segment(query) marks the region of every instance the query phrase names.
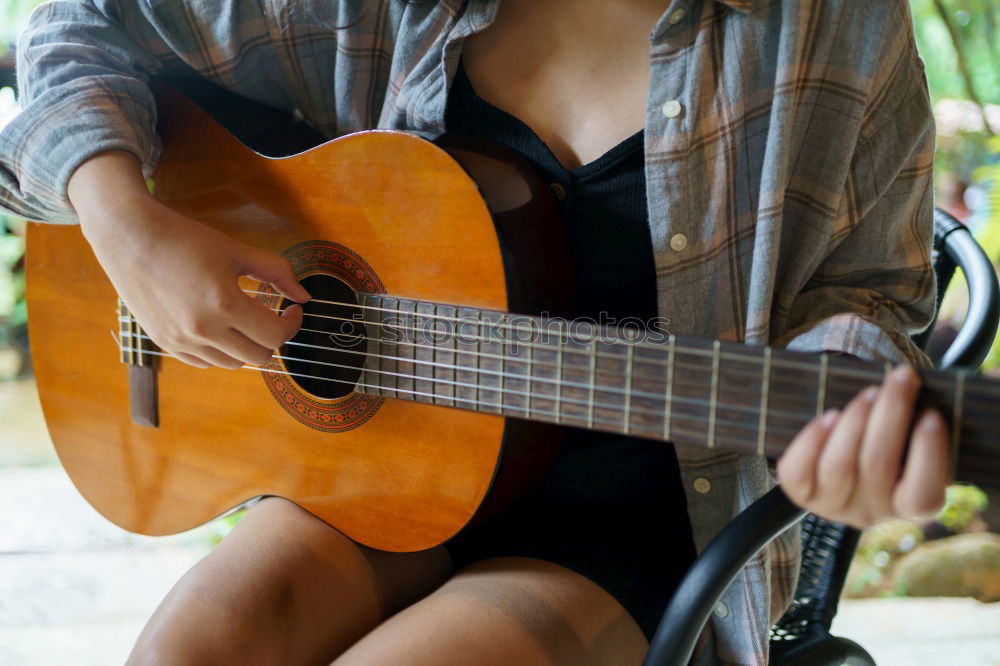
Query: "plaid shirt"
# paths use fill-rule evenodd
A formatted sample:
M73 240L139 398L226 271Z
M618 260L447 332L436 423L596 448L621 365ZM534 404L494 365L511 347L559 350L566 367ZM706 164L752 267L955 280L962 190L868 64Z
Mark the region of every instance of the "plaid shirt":
M666 8L650 37L651 81L644 122L647 196L661 316L669 318L671 332L813 351L834 350L865 358L927 364L909 338L928 324L934 307L935 281L930 262L933 125L922 65L916 53L906 0L664 0ZM258 102L298 110L311 125L329 137L373 127L402 129L433 137L443 131L447 93L465 37L491 24L499 0L444 0L410 3L399 0L204 0L170 1L82 0L41 5L18 44L17 61L23 111L0 135L0 206L24 216L58 222L75 222L65 187L74 168L90 156L109 149L126 149L139 157L148 176L159 155L153 100L144 82L150 73L199 74ZM701 639L696 663L763 664L768 660L768 628L789 602L798 570L798 538L794 530L765 548L736 576ZM677 447L696 545L700 551L724 524L774 484L764 459Z

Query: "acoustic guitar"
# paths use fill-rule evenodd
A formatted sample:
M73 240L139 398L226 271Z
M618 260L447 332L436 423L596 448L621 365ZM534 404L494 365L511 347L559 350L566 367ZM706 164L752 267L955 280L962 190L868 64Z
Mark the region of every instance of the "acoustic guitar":
M555 452L565 425L777 458L803 424L827 408L843 406L859 389L880 381L889 368L848 358L673 336L663 330L612 329L563 317L572 288L570 262L562 220L547 188L520 157L501 148L447 136L434 143L403 132L371 131L348 135L284 159L265 158L243 145L186 98L164 90L158 97L163 153L151 187L163 203L246 243L285 255L314 299L306 305L303 329L262 367L195 369L159 351L118 297L76 226L33 224L28 229L27 296L35 370L44 414L60 460L81 493L100 513L127 530L150 535L173 533L199 525L259 495L278 495L295 502L357 541L382 550L415 551L444 542L471 522L498 509L542 477ZM939 407L950 421L957 478L985 485L996 484L998 384L961 372L923 372L922 401ZM247 295L280 312L287 303L268 285L240 279Z

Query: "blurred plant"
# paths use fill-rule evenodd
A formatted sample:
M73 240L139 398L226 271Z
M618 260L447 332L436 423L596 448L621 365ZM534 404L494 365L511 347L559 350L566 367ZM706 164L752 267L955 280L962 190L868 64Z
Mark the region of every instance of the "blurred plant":
M988 504L987 494L975 486L955 484L947 488L945 505L935 518L936 521L953 533L962 533L972 526L986 508Z
M27 320L24 298L24 273L21 261L24 253L24 242L22 236L12 233L9 228L10 217L0 214L0 344L6 342L3 333L5 328L10 328L25 324Z
M210 539L212 546L217 545L229 534L246 512L246 509L240 509L231 513L225 515L215 520L211 524L213 530Z
M919 49L925 62L932 99L952 98L973 100L980 108L986 103L1000 104L1000 72L997 67L1000 62L1000 15L995 0L911 0L910 4Z
M12 43L23 28L31 11L44 0L3 0L0 4L0 56L4 55L4 50L7 44Z

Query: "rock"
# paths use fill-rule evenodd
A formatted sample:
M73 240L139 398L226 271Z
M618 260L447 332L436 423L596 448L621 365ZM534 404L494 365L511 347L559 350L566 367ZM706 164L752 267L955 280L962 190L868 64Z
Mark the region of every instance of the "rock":
M890 520L875 525L863 531L858 547L858 553L863 556L874 560L876 555L880 552L884 552L894 557L910 551L916 546L924 541L924 534L920 526L913 522L905 520ZM885 568L888 562L873 562L878 566Z
M883 569L860 558L855 558L852 562L849 569L842 592L844 598L861 599L882 596L886 593L886 577Z
M899 559L894 570L897 593L908 596L927 596L972 597L984 602L1000 601L1000 535L988 533L972 533L958 535L926 543Z

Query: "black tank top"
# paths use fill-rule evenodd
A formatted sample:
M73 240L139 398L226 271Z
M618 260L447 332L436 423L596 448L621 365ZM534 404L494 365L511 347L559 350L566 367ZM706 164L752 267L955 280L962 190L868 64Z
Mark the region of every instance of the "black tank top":
M456 566L495 556L527 556L554 562L585 575L611 593L636 620L650 640L668 600L693 559L695 552L674 448L665 443L568 427L563 447L550 473L536 488L493 519L460 534L446 545ZM646 209L643 132L635 134L590 163L567 171L543 142L524 122L479 98L460 63L449 94L445 125L450 133L471 135L501 144L521 153L550 184L561 204L571 248L576 290L572 316L599 319L602 313L618 322L631 317L646 323L656 315L655 271Z
M656 316L655 272L647 216L644 167L643 132L638 132L614 147L594 161L571 170L565 169L541 139L522 121L478 97L461 64L453 82L446 117L448 132L473 135L504 145L525 156L552 189L563 210L574 266L576 293L572 308L574 317L598 318L602 312L616 321L633 318L646 322Z

